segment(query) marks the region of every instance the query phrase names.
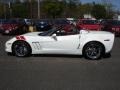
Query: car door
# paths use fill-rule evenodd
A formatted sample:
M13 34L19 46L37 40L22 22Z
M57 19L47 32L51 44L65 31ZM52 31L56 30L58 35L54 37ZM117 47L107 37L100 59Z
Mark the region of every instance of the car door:
M48 36L43 38L42 42L40 43L43 51L47 53L57 53L55 54L59 53L63 53L61 54L68 53L73 53L70 51L74 51L78 50L80 43L79 45L80 40L79 42L80 34L73 35L69 35L57 36L54 34L52 36Z

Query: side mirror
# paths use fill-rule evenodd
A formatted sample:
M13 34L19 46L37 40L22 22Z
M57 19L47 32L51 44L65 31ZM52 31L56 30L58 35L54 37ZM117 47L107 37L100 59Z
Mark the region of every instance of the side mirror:
M52 38L57 41L57 37L55 33L54 35L53 33Z
M52 37L56 37L56 34L53 34Z

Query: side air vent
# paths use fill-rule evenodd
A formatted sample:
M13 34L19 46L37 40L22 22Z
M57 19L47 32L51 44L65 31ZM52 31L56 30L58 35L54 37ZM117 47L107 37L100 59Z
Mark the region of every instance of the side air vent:
M39 50L41 49L41 46L39 42L32 42L32 44L34 48L34 49Z

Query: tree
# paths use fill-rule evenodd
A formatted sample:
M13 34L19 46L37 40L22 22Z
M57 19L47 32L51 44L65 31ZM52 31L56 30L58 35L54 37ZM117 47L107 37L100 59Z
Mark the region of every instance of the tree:
M4 8L3 4L0 3L0 17L3 17L4 13Z
M43 9L44 7L44 12L46 12L46 14L53 18L57 17L55 16L60 16L61 15L63 11L63 6L60 4L61 3L55 0L51 1L47 0L43 2L45 3L44 4Z
M13 17L19 18L17 17L21 18L25 18L28 17L28 13L29 13L27 8L26 7L27 3L15 3L14 5L13 3L12 9L13 13Z
M79 10L78 10L80 17L83 17L84 14L91 14L92 8L92 4L88 3L80 5L79 6Z
M109 18L107 19L113 18L115 11L116 10L113 10L114 5L111 3L111 0L102 0L102 6L103 4L106 10L106 18Z
M94 3L96 2L83 4L79 1L81 0L40 0L40 17L43 18L55 18L60 17L58 18L64 17L62 18L69 17L81 17L79 18L83 17L84 14L90 14L94 16L94 17L98 19L103 18L103 19L106 18L112 18L116 11L113 9L113 5L109 2L107 2L112 0L102 0L103 2L102 4L98 4ZM37 4L38 6L37 0L23 0L23 2L20 1L22 0L0 0L0 17L2 17L9 18L10 16L10 9L8 3L9 1L14 2L11 5L12 15L13 17L26 18L37 18L38 16L38 9Z
M80 1L78 0L68 0L68 2L66 6L67 6L67 10L66 13L68 17L74 17L78 16L77 13L78 15L77 11L78 13L78 6L80 3Z
M91 12L93 16L97 19L101 19L102 17L102 19L106 18L106 10L104 5L98 4L94 4L92 10L92 12Z

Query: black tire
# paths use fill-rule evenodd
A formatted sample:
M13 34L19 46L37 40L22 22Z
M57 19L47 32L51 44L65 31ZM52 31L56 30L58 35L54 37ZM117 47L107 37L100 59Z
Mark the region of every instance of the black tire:
M102 55L104 55L104 47L101 43L97 42L89 42L88 45L87 43L83 49L83 56L87 59L93 60L97 60L101 59Z
M13 44L12 48L12 52L15 56L20 57L24 57L32 55L31 54L31 48L29 44L27 42L23 41L17 41Z

